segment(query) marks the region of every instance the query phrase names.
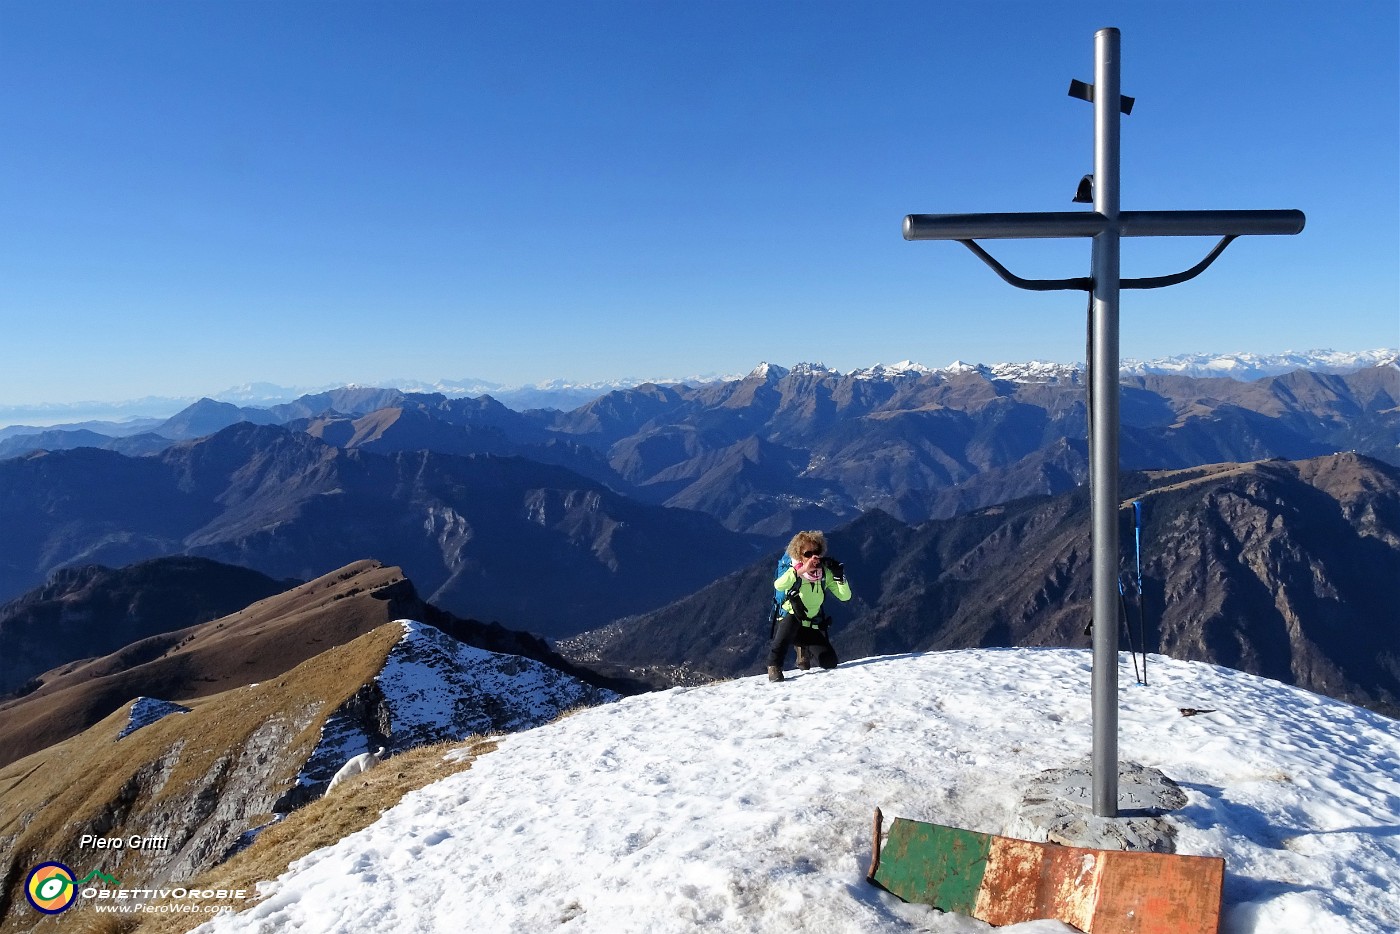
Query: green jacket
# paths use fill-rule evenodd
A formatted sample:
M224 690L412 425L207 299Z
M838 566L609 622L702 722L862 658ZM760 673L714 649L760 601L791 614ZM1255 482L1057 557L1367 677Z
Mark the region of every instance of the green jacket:
M827 589L840 601L845 602L851 598L851 588L846 580L836 581L829 568L823 568L823 581L817 582L803 580L798 595L806 612L802 621L803 625L812 628L816 628L815 621L819 614ZM775 590L786 592L790 590L798 578L794 568L789 568L773 582ZM793 613L791 598L783 602L781 609L783 613Z

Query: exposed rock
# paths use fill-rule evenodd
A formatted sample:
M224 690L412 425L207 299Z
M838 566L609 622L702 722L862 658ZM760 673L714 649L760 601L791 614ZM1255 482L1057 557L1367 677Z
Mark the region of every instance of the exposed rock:
M1029 780L1009 835L1025 839L1078 847L1175 853L1175 827L1162 816L1187 804L1188 797L1178 784L1157 769L1130 762L1118 762L1118 817L1110 818L1096 817L1093 812L1093 763L1088 759L1071 767L1043 771Z

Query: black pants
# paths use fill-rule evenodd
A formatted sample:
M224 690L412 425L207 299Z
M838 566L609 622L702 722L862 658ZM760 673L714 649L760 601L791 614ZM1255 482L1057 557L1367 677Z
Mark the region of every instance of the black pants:
M768 655L767 666L782 668L789 648L795 645L816 649L817 663L823 668L829 669L837 667L838 659L826 633L825 629L803 626L793 614L786 614L777 620Z

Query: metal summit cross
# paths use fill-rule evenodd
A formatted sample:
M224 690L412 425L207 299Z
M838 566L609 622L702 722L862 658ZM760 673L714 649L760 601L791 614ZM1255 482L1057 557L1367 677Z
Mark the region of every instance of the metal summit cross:
M1301 232L1306 219L1301 211L1119 211L1120 115L1130 113L1134 99L1120 95L1120 31L1114 27L1096 32L1094 85L1072 81L1069 95L1094 103L1094 171L1081 182L1075 203L1092 203L1093 211L906 216L903 228L906 240L955 240L964 244L1013 286L1033 290L1077 289L1092 293L1089 363L1091 527L1093 585L1092 618L1100 623L1093 627L1092 719L1093 815L1108 818L1118 817L1118 659L1119 565L1118 494L1120 361L1119 340L1119 289L1159 288L1184 282L1202 273L1234 238L1243 235L1289 235ZM1060 238L1092 237L1090 278L1028 281L1012 274L973 241L982 239ZM1123 280L1120 276L1120 241L1124 237L1215 236L1223 238L1199 264L1173 276Z

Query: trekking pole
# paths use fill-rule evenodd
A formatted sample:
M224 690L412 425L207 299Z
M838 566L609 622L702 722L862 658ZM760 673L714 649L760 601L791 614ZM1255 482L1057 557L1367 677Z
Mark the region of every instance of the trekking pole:
M1142 685L1147 686L1147 658L1145 628L1145 595L1143 590L1141 556L1142 504L1141 500L1133 500L1133 507L1135 531L1134 535L1135 543L1136 583L1139 623L1139 633L1143 656L1142 667Z
M1124 631L1127 636L1135 676L1135 680L1139 683L1143 683L1143 678L1138 671L1137 651L1134 643L1131 630L1130 619L1126 604L1125 590L1121 576L1119 582L1119 597L1120 617L1122 621Z

